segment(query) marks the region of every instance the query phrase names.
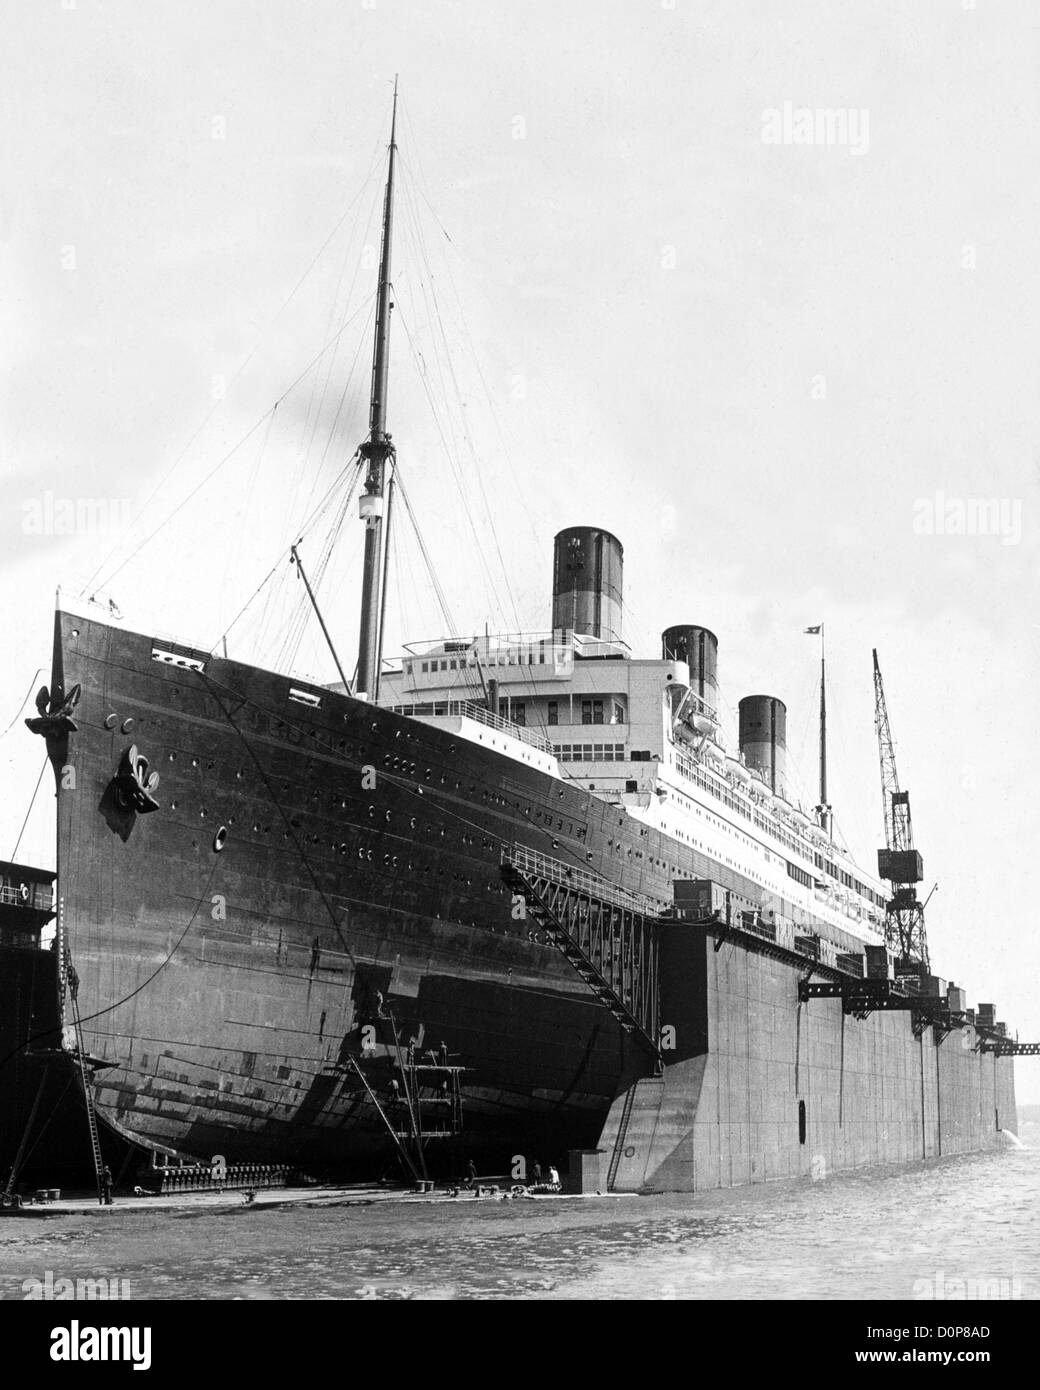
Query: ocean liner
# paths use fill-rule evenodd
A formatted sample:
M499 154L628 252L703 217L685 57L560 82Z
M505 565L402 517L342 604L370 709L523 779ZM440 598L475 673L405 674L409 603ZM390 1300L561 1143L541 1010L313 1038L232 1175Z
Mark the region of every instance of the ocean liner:
M483 1171L522 1173L517 1156L571 1157L571 1179L594 1188L702 1188L987 1147L1015 1122L1013 1076L1002 1024L931 973L920 943L891 936L921 874L903 868L886 882L861 870L837 843L826 788L823 728L819 804L802 808L787 785L785 704L767 693L740 700L738 747L722 743L715 634L691 622L665 629L658 658L638 659L622 639L622 544L596 526L572 526L556 535L550 616L545 631L412 643L395 663L382 658L386 555L396 456L386 420L396 121L388 152L368 437L357 453L366 544L356 678L326 687L58 608L50 678L28 727L45 740L57 795L57 874L0 864L1 1164L11 1175L93 1159L135 1179L186 1162L374 1175L392 1159L415 1176L456 1170L471 1156Z

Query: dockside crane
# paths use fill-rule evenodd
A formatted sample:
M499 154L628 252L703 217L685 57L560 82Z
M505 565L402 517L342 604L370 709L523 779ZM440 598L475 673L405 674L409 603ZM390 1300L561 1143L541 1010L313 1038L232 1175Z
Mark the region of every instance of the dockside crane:
M886 842L886 848L878 850L878 875L891 885L892 895L886 907L886 941L904 967L926 973L930 970L924 918L924 905L918 899L916 885L923 880L923 862L920 853L914 848L909 793L900 789L893 742L876 648L873 652L873 669L875 693L875 723L879 747Z

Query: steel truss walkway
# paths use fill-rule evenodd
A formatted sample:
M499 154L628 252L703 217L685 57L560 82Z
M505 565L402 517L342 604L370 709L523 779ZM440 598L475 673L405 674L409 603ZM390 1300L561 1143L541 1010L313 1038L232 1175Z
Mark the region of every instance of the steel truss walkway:
M801 1003L820 998L841 998L843 1013L862 1020L875 1010L911 1012L914 1037L919 1037L929 1025L933 1026L940 1038L955 1028L965 1026L967 1021L962 1015L952 1013L946 998L904 994L898 990L894 982L886 979L877 980L854 978L838 981L812 982L806 977L799 981L798 996Z
M979 1050L1000 1057L1029 1056L1040 1056L1040 1043L1025 1043L1003 1038L988 1038L982 1040Z
M646 1052L658 1071L663 1064L660 1048L659 956L657 930L660 909L656 904L618 889L579 868L574 868L519 846L503 850L501 870L505 882L525 905L525 914L563 956L627 1034Z

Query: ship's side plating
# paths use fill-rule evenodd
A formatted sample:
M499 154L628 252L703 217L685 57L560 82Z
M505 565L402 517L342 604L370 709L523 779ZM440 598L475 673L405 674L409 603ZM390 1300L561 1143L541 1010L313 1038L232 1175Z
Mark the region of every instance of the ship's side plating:
M157 648L150 639L61 614L53 685L82 686L76 731L51 746L59 797L58 864L62 930L80 979L80 1004L89 1051L113 1064L95 1077L98 1111L114 1125L160 1147L197 1154L347 1166L386 1149L386 1133L344 1055L361 1055L364 1025L374 1028L373 1083L389 1082L391 1013L405 1042L448 1052L466 1071L466 1148L500 1150L518 1136L554 1146L594 1142L625 1065L625 1038L558 954L517 919L500 873L501 847L519 841L561 859L597 868L615 834L648 843L614 808L521 762L339 694L301 689L288 679L228 661ZM131 748L159 778L152 813L119 808L115 784ZM664 906L668 879L659 870L654 885Z

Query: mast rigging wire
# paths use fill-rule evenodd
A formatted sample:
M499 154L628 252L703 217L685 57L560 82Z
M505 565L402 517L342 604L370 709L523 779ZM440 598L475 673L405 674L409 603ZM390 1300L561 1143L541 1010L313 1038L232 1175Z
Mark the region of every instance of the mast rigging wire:
M12 861L17 860L18 851L38 794L49 759L45 753L43 764L24 819L11 857Z
M462 436L471 460L489 531L497 553L503 581L517 631L523 629L499 540L494 515L487 496L483 469L477 455L469 429L465 422L465 403L448 342L433 272L414 201L413 188L409 177L402 180L406 218L410 218L416 245L426 273L425 283L420 278L420 285L426 292L430 326L439 336L439 345L443 350L443 358L458 410ZM491 567L484 563L489 572Z
M14 717L9 725L0 734L0 738L5 737L14 728L23 712L31 697L36 681L43 672L44 668L37 668L36 673L31 680L29 688Z
M273 315L269 327L275 324L301 288L346 220L354 206L359 203L370 184L381 147L381 137L377 137L365 176L355 195L348 204L306 269L289 294ZM138 510L138 518L142 515L178 467L224 402L222 397L214 402L202 420ZM81 594L97 586L97 579L119 547L118 540L109 550L83 587ZM236 384L263 344L260 339L236 369L228 384L229 388Z
M405 508L429 575L443 617L448 626L450 636L458 638L458 630L448 604L413 510L398 462L395 466L397 481Z
M192 490L126 558L117 567L98 587L106 590L116 577L173 519L212 479L278 408L321 359L328 350L342 335L367 305L367 300L344 323L272 405Z
M329 503L351 468L359 469L360 461L359 455L355 454L350 461L341 471L299 530L300 539L304 537ZM227 637L271 578L281 569L288 551L288 545L279 552L278 559L228 626L209 649L214 651L221 640ZM356 480L351 486L356 485Z

